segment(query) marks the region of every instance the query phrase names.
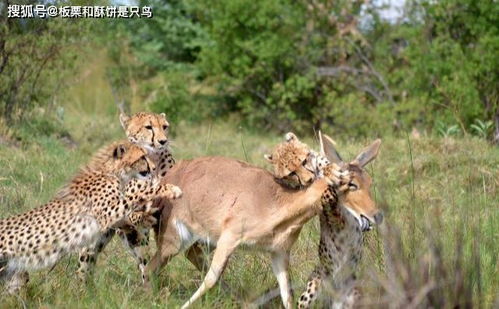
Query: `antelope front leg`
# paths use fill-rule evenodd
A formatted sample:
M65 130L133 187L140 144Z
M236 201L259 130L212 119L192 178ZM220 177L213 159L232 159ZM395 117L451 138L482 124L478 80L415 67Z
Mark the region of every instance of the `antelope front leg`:
M198 289L191 297L181 308L182 309L188 308L193 303L215 285L224 270L229 257L237 246L239 242L236 237L230 234L222 234L219 240L218 240L213 259L209 269L202 283Z
M272 269L277 279L279 285L281 297L283 304L285 308L289 309L293 308L292 295L288 270L289 266L289 251L281 251L272 253Z

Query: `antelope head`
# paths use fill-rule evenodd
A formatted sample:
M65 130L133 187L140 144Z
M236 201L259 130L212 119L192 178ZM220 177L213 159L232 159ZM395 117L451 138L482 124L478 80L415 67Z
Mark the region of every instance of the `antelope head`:
M363 150L356 158L349 162L344 162L334 147L334 142L330 137L319 132L320 146L320 153L330 161L330 164L324 168L324 177L332 177L330 170L334 169L333 164L339 165L344 170L348 172L348 177L341 182L337 188L339 206L340 205L345 208L357 221L363 230L371 230L373 224L381 224L383 218L383 214L376 206L370 192L372 181L368 173L363 169L366 165L376 158L381 143L380 139L375 140L372 144Z

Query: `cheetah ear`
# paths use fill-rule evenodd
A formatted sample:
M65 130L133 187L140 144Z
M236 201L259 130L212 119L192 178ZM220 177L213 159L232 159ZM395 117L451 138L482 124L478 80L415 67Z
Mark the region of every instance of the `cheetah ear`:
M166 114L164 113L160 113L161 118L162 116L166 121Z
M264 154L264 158L269 162L272 163L272 155L270 154Z
M352 163L353 164L357 164L361 167L363 167L369 163L377 157L379 150L381 142L381 139L377 139L369 146L362 151L356 158Z
M325 155L332 163L339 164L343 163L343 161L341 157L335 148L335 143L333 139L319 131L320 151L321 155Z
M121 144L114 149L113 154L113 158L116 160L122 159L126 151L125 145Z
M120 122L122 126L125 130L128 128L128 124L130 119L131 118L124 113L120 113L120 117L119 115Z
M290 142L296 140L298 140L297 136L292 132L289 132L285 134L285 138L286 142Z

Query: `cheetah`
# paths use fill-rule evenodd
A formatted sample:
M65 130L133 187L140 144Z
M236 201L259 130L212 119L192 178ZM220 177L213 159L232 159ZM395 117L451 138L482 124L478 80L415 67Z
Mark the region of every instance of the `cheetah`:
M290 187L295 188L304 187L315 179L323 177L323 171L326 166L331 163L323 156L319 155L305 144L300 141L294 133L290 132L285 135L285 142L278 144L273 150L271 155L266 154L264 157L273 167L273 174L279 181ZM337 182L341 180L337 177L345 176L345 173L339 173L335 175L333 180ZM337 166L333 166L337 170L341 169Z
M24 213L0 220L0 279L6 282L8 292L15 293L28 281L28 271L40 270L55 265L63 256L75 252L84 247L93 247L101 234L124 223L131 212L140 207L148 207L152 200L159 197L171 199L181 196L181 191L178 187L168 184L161 184L150 174L154 166L143 149L130 143L117 143L98 152L100 161L105 162L106 168L95 169L94 161L85 167L45 205Z
M136 211L129 215L127 224L118 229L112 229L103 234L97 243L96 248L85 248L80 252L78 274L84 280L94 267L99 254L111 240L116 233L119 236L127 249L133 257L141 274L142 282L146 281L145 267L147 263L145 248L148 244L149 238L149 231L156 223L157 208L151 207L142 211ZM128 141L144 149L155 166L152 172L156 177L161 178L165 176L167 172L175 163L174 159L169 148L168 131L170 126L164 113L158 114L152 113L140 112L131 116L121 113L119 117L120 122L126 134ZM94 164L97 169L102 162L97 155L93 158Z
M328 137L319 133L321 144L321 154L307 157L308 161L315 160L315 177L327 176L331 171L332 164L338 164L345 172L341 174L342 178L338 185L329 186L321 199L322 211L319 215L321 231L318 253L320 263L313 271L307 284L306 291L301 294L298 303L298 308L309 308L323 290L330 291L332 295L327 300L327 307L334 308L351 308L358 297L358 293L354 286L356 277L355 272L362 253L363 236L361 232L372 229L371 223L379 224L382 220L382 213L378 212L369 194L371 180L362 168L376 157L379 149L380 141L378 140L365 150L354 160L349 163L345 163L335 150L333 141ZM269 162L273 164L276 177L300 185L311 180L298 174L277 173L279 169L279 165L283 165L293 160L289 159L280 161L275 158ZM297 162L303 160L303 154L287 149L282 149L283 157L289 156L294 157ZM294 134L288 133L285 139L292 145L299 142ZM311 163L304 162L304 167Z

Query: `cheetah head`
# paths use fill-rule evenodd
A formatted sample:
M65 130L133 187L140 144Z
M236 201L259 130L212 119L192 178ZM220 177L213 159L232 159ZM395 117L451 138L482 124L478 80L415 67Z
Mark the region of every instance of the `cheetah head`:
M273 165L274 171L274 175L276 178L285 180L290 184L303 186L308 184L314 180L316 175L316 167L314 157L317 155L307 145L299 141L299 139L292 132L285 134L285 139L286 141L279 144L274 148L271 154L264 155L265 159Z
M129 141L146 149L149 153L153 153L159 150L165 149L168 145L168 134L169 124L164 113L159 114L151 113L141 112L131 116L127 116L124 112L120 114L120 122L125 131Z
M154 177L152 172L155 168L154 164L148 157L146 150L132 143L122 143L117 145L116 145L112 151L113 170L123 179L128 180L126 179L136 178L146 180L150 180Z

